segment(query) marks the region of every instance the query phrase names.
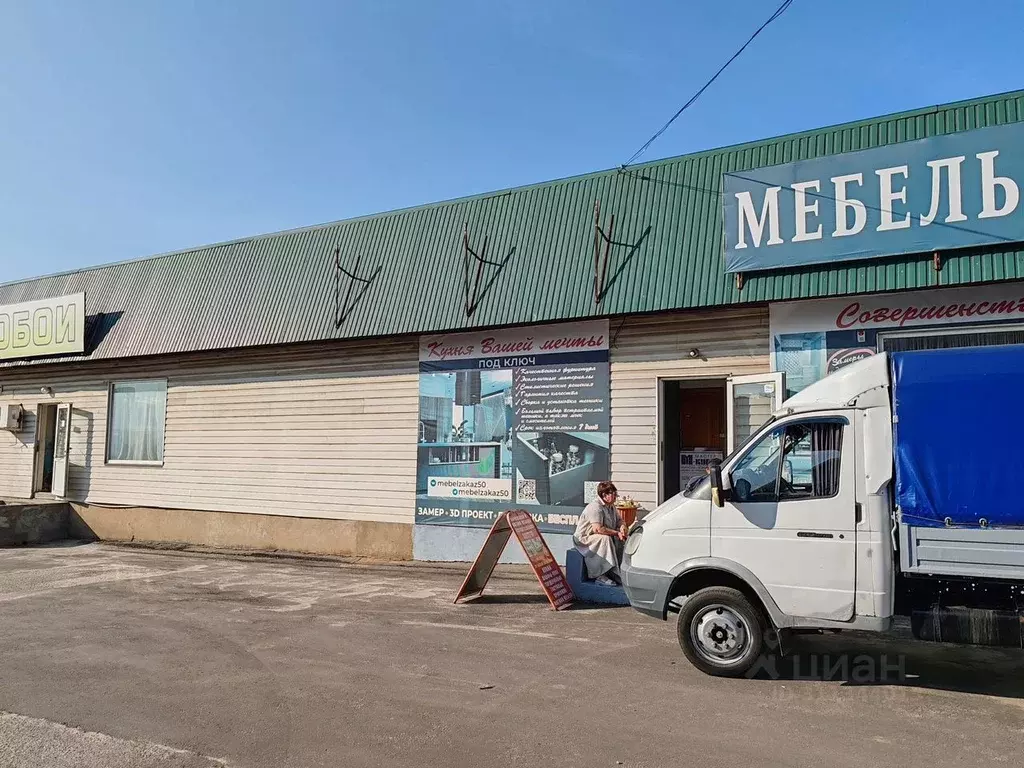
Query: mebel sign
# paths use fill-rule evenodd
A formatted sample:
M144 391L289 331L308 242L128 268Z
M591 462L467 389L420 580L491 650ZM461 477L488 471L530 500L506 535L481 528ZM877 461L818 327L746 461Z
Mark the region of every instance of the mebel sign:
M28 302L0 307L0 360L83 353L85 349L85 293L74 295Z
M725 172L723 188L726 272L745 272L891 256L1024 241L1024 209L1021 205L1021 186L1024 182L1024 123L1014 123L746 171Z

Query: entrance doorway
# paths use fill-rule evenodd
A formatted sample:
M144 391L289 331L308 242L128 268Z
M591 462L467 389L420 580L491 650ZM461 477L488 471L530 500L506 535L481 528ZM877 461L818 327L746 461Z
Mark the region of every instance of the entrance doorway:
M63 499L67 495L69 471L69 453L72 407L70 403L46 403L37 405L36 433L33 481L33 496L40 494L48 494Z
M724 457L727 443L727 383L725 379L663 380L661 390L662 403L660 432L661 474L659 503L677 494L693 476L702 475L709 459Z
M691 479L705 474L706 467L714 459L722 460L758 430L781 405L785 391L785 375L780 372L763 374L735 376L724 379L661 379L659 393L659 504L679 493Z
M35 459L33 489L33 494L51 494L53 490L53 475L56 443L57 403L38 404L37 411L35 442Z
M57 417L57 402L41 402L36 410L36 464L32 486L32 494L53 494L53 457L56 447Z

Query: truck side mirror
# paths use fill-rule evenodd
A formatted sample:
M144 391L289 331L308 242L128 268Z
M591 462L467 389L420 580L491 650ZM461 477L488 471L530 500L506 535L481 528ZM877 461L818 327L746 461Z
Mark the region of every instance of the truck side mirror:
M710 474L710 483L712 491L712 500L714 505L719 508L724 507L724 493L723 486L721 466L716 464L711 466L709 470Z

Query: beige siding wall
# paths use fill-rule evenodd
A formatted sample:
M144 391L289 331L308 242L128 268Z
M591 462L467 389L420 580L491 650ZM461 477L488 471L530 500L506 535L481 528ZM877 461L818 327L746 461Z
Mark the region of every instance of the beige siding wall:
M411 523L414 517L418 404L417 349L413 340L393 343L335 345L303 350L193 357L142 364L129 363L0 372L0 402L22 403L28 412L21 434L0 433L0 495L25 498L31 491L35 418L38 401L73 402L69 499L101 505L118 505ZM105 455L109 381L134 378L167 378L168 386L164 467L107 465ZM54 388L53 398L39 394L43 385Z
M414 520L418 408L417 350L414 340L385 343L332 345L304 349L194 356L150 362L19 369L0 372L0 402L24 404L27 414L20 434L0 433L0 496L26 498L31 492L36 409L39 402L73 402L69 499L94 505L197 510L384 522L410 523ZM656 505L658 492L658 383L660 378L716 378L769 371L768 310L752 309L634 319L612 325L614 340L611 356L611 475L620 488L650 509ZM104 458L110 381L160 377L169 380L164 467L107 465ZM689 359L690 348L699 348L702 359ZM42 385L54 388L52 397L39 393Z
M732 375L764 373L770 371L768 320L767 308L741 309L708 313L631 319L624 324L616 337L617 323L612 324L614 343L611 352L611 475L621 493L632 495L644 508L653 509L658 501L658 412L659 378L725 378ZM701 358L691 359L688 355L692 348L700 350Z

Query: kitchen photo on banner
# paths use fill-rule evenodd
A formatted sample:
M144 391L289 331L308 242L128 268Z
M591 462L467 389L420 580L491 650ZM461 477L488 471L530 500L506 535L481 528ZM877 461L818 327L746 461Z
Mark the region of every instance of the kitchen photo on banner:
M596 497L596 486L609 475L609 354L608 321L423 337L420 344L419 428L417 464L417 524L490 527L502 511L519 507L529 510L543 532L571 532L583 507Z

